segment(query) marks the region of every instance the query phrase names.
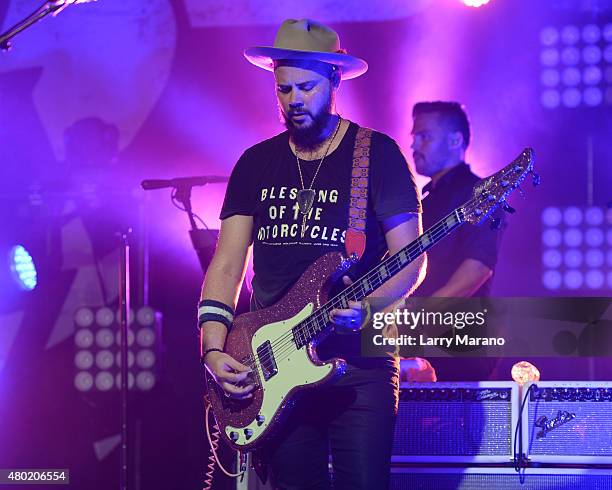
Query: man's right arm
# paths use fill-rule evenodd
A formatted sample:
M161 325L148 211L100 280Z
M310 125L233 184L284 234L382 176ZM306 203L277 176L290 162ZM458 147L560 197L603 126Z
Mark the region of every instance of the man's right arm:
M252 216L234 215L222 221L217 247L212 260L208 268L202 289L201 299L215 300L235 308L237 299L244 276L251 240L253 221ZM213 351L206 355L205 362L207 368L214 377L219 385L229 394L239 397L248 393L253 388L235 386L235 383L243 381L247 376L248 367L243 365L225 353ZM203 323L200 333L201 347L201 354L208 349L214 348L223 350L227 333L227 329L222 323L211 321Z

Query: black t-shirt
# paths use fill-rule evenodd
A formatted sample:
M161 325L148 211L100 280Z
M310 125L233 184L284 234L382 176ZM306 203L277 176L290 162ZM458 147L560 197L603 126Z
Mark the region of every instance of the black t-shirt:
M504 227L504 222L499 230L492 230L487 222L477 227L467 223L463 225L428 251L428 263L427 274L421 286L415 291L414 296L430 296L447 283L450 278L464 260L469 258L476 259L494 271ZM440 178L433 188L429 182L423 189L423 193L428 193L422 201L423 211L423 226L426 230L453 210L471 199L474 185L482 179L471 172L468 164L462 163L450 170ZM490 294L492 277L472 296L486 297ZM502 213L496 213L495 216L503 220Z
M277 302L298 279L310 264L326 253L336 250L344 251L344 238L347 227L353 150L358 125L351 123L338 148L325 158L312 187L315 191L315 199L308 219L305 237L301 238L302 217L297 206L297 193L301 188L296 158L290 149L288 132L284 132L246 150L232 171L220 216L222 220L234 215L253 215L254 268L253 291L259 306L269 306ZM381 222L385 219L401 213L420 212L419 196L413 176L396 142L380 132L373 132L371 147L369 189L366 229L366 250L355 271L356 277L368 271L385 255L387 248ZM319 162L300 160L305 187L309 188Z

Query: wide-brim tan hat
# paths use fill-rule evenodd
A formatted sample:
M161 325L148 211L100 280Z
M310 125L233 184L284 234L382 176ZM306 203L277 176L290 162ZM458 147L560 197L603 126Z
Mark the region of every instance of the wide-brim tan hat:
M308 19L287 19L281 24L275 39L274 46L258 46L245 49L244 54L248 61L259 67L270 71L274 71L274 61L283 59L296 60L315 60L334 65L340 68L342 80L355 78L366 72L369 65L362 59L347 54L345 50L341 48L338 34L330 28L318 22Z

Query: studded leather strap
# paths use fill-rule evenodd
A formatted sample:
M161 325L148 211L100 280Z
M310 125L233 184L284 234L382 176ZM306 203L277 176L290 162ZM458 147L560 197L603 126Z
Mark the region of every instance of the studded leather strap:
M345 238L345 247L348 258L352 257L356 259L361 258L365 250L366 244L366 222L368 195L368 188L370 157L370 153L372 129L359 127L356 136L352 164L350 197L348 226Z

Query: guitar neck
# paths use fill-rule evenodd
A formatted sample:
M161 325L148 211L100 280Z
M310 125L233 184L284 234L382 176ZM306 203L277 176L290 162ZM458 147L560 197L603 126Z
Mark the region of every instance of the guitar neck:
M427 250L444 238L464 222L463 208L459 207L438 222L412 242L395 254L386 259L344 290L332 298L308 318L294 328L300 331L294 332L295 338L303 339L304 344L309 342L330 326L330 312L337 308L343 309L348 307L348 302L362 300L414 261Z

